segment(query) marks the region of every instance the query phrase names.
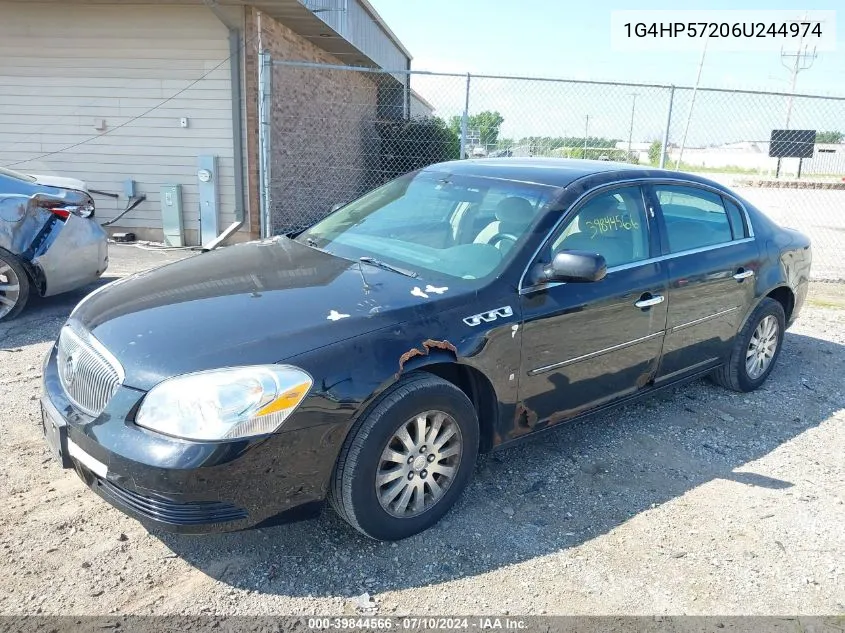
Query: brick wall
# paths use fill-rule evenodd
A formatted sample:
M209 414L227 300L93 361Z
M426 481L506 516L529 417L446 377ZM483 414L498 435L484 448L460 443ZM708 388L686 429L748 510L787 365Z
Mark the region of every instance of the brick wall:
M324 216L335 203L346 201L360 194L371 185L372 162L377 155L375 127L378 88L371 77L359 72L276 66L273 72L271 175L271 207L274 232L308 224ZM257 11L248 7L246 19L246 79L249 170L248 177L251 199L257 202L250 207L251 226L259 231L259 206L258 84L258 64ZM344 63L318 48L277 21L261 15L262 43L275 60L296 60L334 64Z

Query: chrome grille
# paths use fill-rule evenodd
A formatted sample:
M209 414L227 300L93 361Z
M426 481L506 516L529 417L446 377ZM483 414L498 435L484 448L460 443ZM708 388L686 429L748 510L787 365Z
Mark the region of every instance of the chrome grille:
M62 329L58 343L57 365L61 384L72 403L83 412L93 416L100 415L124 379L123 370L118 361L92 336L77 326L66 325Z

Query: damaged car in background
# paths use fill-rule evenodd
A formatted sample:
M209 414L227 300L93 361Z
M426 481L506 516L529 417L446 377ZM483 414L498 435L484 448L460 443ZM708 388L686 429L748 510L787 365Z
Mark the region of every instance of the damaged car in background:
M0 167L0 322L14 318L22 311L33 293L46 297L78 289L96 281L108 267L108 247L107 234L94 219L95 207L83 181L63 177L27 175Z
M755 207L721 185L693 175L609 162L504 158L449 162L404 175L345 205L304 231L213 251L116 281L89 294L72 312L43 365L42 419L46 441L57 458L105 500L151 527L182 532L218 532L271 524L328 500L342 518L372 539L397 540L431 527L454 505L473 473L477 454L509 445L588 414L705 375L733 391L751 391L761 386L775 366L786 329L799 315L807 293L811 258L810 241L801 233L779 227Z

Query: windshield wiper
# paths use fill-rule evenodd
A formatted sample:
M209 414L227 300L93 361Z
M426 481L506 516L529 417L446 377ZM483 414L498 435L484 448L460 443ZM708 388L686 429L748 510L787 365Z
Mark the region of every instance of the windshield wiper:
M417 278L419 275L415 272L400 268L368 256L359 257L359 261L362 262L409 277L413 278Z

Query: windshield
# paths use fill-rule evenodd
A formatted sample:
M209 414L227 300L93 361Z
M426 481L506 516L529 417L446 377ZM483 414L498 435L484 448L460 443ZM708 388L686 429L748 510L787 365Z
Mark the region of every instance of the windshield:
M555 188L539 185L424 171L407 175L383 185L336 211L298 236L298 241L348 259L371 257L416 273L423 277L428 273L444 277L471 280L483 279L497 275L528 236L532 225L551 198Z
M22 181L32 183L36 182L37 179L31 176L15 171L2 167L0 167L0 175L16 179Z

